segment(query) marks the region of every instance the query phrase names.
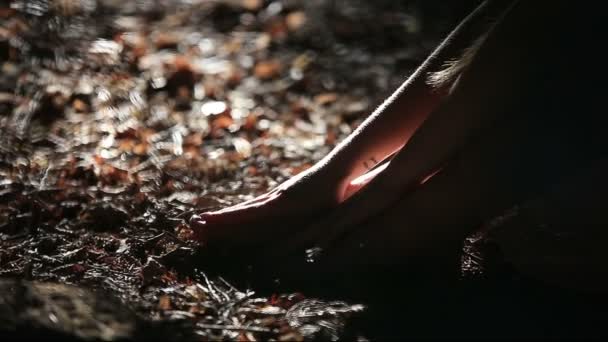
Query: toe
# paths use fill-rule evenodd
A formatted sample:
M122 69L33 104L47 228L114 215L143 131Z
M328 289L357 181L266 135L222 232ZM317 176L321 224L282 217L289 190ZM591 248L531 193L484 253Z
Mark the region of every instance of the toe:
M272 196L265 199L249 203L226 208L218 211L205 213L201 215L208 225L232 225L249 224L259 220L263 220L269 216L275 216L280 213L280 209L275 196Z
M191 224L200 240L208 244L213 243L228 243L236 245L251 244L267 238L273 235L281 217L285 215L288 210L277 201L272 198L266 201L242 206L229 208L215 212L207 213L202 214L195 219L191 220Z
M205 230L206 226L206 222L202 215L193 215L190 219L189 224L194 233L194 239L203 242L204 238L203 234Z

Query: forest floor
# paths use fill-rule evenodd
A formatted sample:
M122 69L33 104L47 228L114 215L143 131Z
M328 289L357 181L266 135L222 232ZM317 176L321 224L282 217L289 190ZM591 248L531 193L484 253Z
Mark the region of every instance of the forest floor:
M32 327L80 338L116 339L149 336L159 326L168 339L194 338L202 340L303 340L366 336L348 323L366 311L366 304L308 298L303 293L254 293L254 289L236 288L221 277L207 275L187 221L193 213L222 207L252 198L312 165L355 128L412 71L464 11L433 2L402 2L251 0L139 1L93 0L73 1L12 1L0 10L0 233L0 278L14 279L0 284L0 330L20 334ZM470 250L463 262L463 273L479 273L481 260ZM48 311L29 311L13 296L25 296L28 302L44 302ZM105 294L117 300L115 306L94 303L107 301ZM141 324L155 326L145 333L136 331ZM97 310L111 313L102 324ZM407 326L393 327L402 336ZM82 315L81 324L73 323L74 316ZM125 306L134 316L120 313Z

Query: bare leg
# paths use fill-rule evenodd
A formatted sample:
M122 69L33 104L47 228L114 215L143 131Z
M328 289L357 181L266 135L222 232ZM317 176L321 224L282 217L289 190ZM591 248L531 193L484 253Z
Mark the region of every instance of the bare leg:
M410 229L362 229L359 243L377 240L378 263L391 263L403 251L414 256L419 248L432 248L442 241L459 241L483 220L528 195L532 191L555 180L555 175L568 175L580 164L602 155L605 142L599 141L602 116L598 114L602 88L589 87L589 82L598 77L589 74L584 58L578 52L557 56L548 35L554 34L547 22L537 23L520 32L519 22L543 13L551 24L557 24L566 17L563 8L552 7L553 12L521 5L510 12L504 25L496 28L444 103L431 116L385 170L363 190L331 214L330 221L311 226L301 234L294 232L282 243L283 251L270 251L270 256L285 255L314 245L332 253L332 243L359 230L360 223L372 221L373 225L393 227L391 220L400 227L412 225ZM398 188L403 179L433 171L438 166L443 166L442 170L412 194ZM367 253L350 248L343 259L355 260L358 254L367 260L373 260ZM378 203L387 200L394 211L390 212ZM496 44L509 38L513 45L504 47ZM519 42L523 34L527 34L531 42ZM572 123L571 113L578 113L579 119ZM369 188L379 191L376 196L369 196ZM369 216L371 206L378 215ZM367 207L361 216L360 207Z
M502 109L511 114L498 121L470 140L459 154L445 165L443 170L419 188L398 200L389 208L332 240L320 243L316 241L308 246L321 249L317 259L307 267L310 272L352 276L370 270L382 271L390 269L403 271L414 265L419 268L425 265L428 276L451 275L458 271L460 250L463 239L483 223L510 207L533 195L543 194L555 184L565 183L568 193L594 194L587 189L593 184L605 187L606 182L602 174L595 169L599 164L605 171L608 152L605 145L597 146L593 136L597 133L585 123L578 128L570 127L563 116L575 109L580 99L567 99L564 95L571 94L572 86L560 92L546 91L537 99L522 99L521 105ZM590 225L596 230L607 225L607 218L603 214L608 207L595 193L595 198L587 201L576 222L582 225ZM594 176L595 181L577 179L585 169L592 170L582 174ZM549 93L565 100L549 100ZM593 235L602 237L606 241L606 233ZM573 136L582 139L574 142L570 140ZM554 115L559 118L547 124ZM584 110L591 110L593 106L584 106ZM308 274L299 267L299 274ZM573 205L574 210L582 205Z
M455 157L473 137L497 122L514 115L503 110L523 101L524 97L534 96L538 89L554 83L559 87L569 86L569 80L550 79L556 75L555 70L567 69L574 70L555 54L556 36L554 31L566 17L565 2L521 1L513 5L491 30L468 66L459 77L451 92L434 111L393 159L388 167L351 198L333 211L312 229L308 232L310 240L332 239L383 210L444 166L446 162ZM546 92L548 97L555 96ZM291 239L294 244L299 241Z
M448 60L458 57L462 50L484 31L487 25L487 16L492 16L502 11L508 1L492 1L481 5L455 29L445 41L405 83L352 134L321 161L312 168L289 180L270 192L250 201L215 212L207 213L192 218L191 223L201 241L229 242L235 244L263 241L276 234L280 227L276 226L277 219L286 218L297 219L300 224L310 222L311 215L317 215L324 210L332 208L354 192L352 187L347 189L350 182L367 171L364 165L381 160L404 145L445 95L450 84L436 90L426 83L427 74L439 70Z
M272 247L247 256L268 263L271 268L284 263L287 271L305 275L315 272L354 274L361 270L409 266L413 264L430 264L429 271L433 272L456 267L461 243L464 237L486 220L517 203L576 173L578 169L608 157L608 145L603 136L606 121L603 109L605 70L592 75L584 61L598 63L600 57L579 57L579 49L564 55L554 54L561 49L549 37L567 33L545 25L561 23L567 16L562 2L547 4L551 11L522 7L528 1L512 8L510 25L502 26L489 35L487 42L460 79L450 94L393 160L363 191L378 182L387 180L390 186L381 195L398 196L386 206L377 208L375 215L358 217L358 206L345 206L349 211L334 211L346 218L343 225L314 225L303 231L290 231L288 238L271 240ZM442 170L423 184L409 190L396 188L392 181L405 177L407 182L414 176L422 176L436 168L439 162ZM525 19L533 20L542 13L549 22L537 22L522 32L518 26ZM304 252L308 248L319 250L315 263L306 263ZM375 205L378 197L361 197L363 205ZM516 46L501 46L498 42L508 39ZM528 35L530 42L521 42L522 35ZM284 250L277 249L276 245L287 245ZM580 50L587 43L577 43ZM294 261L303 267L294 267Z

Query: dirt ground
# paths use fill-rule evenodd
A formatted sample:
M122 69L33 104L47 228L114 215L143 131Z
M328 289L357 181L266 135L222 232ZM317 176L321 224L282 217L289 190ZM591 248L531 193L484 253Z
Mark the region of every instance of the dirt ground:
M546 295L537 307L550 312L547 288L529 284L518 292L519 281L488 245L473 247L484 239L472 236L464 250L462 281L440 296L421 284L409 289L395 288L378 303L359 303L337 298L314 299L301 292L256 294L256 288L236 287L219 275L209 275L187 222L193 213L225 206L251 198L311 166L357 126L407 76L476 0L451 4L439 1L252 0L136 1L98 0L13 0L0 6L0 293L0 335L19 337L52 333L62 337L111 340L145 338L254 341L265 340L362 339L380 336L407 336L453 334L475 331L481 336L497 324L520 314L508 295L498 300L496 294L506 289L518 299ZM493 320L479 313L493 305L507 307ZM459 309L469 306L469 318L450 319Z

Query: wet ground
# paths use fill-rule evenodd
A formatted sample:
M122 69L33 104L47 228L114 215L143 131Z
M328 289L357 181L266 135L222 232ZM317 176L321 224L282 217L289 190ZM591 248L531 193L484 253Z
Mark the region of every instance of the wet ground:
M321 300L307 297L305 288L285 293L261 292L208 273L186 222L193 213L247 200L311 166L354 129L416 66L474 1L448 5L442 2L249 0L139 1L93 0L14 0L0 6L0 277L10 279L0 283L0 330L13 337L50 331L77 339L113 339L161 336L168 339L228 340L297 340L351 338L370 336L464 336L477 330L480 337L520 312L514 307L541 292L551 301L546 287L529 286L518 292L515 279L488 246L482 259L474 237L469 240L463 262L464 281L450 287L459 295L418 284L409 289L377 287L374 291L385 292L379 304L344 300L341 295ZM493 305L506 307L494 320L480 313ZM452 318L464 307L471 308L464 317ZM483 273L493 261L493 274ZM486 330L478 328L491 321Z

